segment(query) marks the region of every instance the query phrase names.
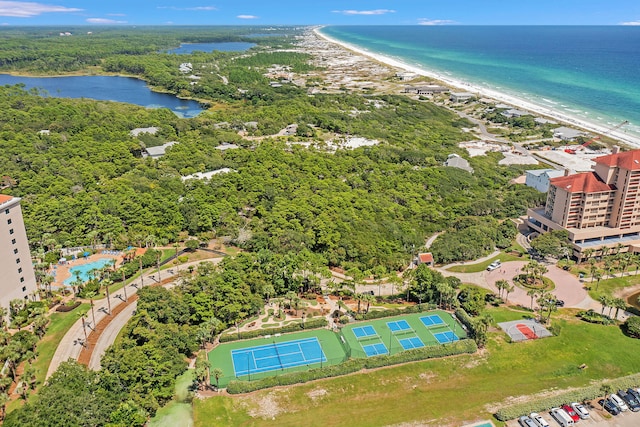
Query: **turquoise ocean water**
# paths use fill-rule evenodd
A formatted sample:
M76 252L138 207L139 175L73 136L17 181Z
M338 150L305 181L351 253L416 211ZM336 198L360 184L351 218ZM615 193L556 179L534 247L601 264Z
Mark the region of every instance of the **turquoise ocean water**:
M640 27L618 26L329 26L321 29L322 33L335 39L425 70L430 71L478 86L504 93L575 118L610 127L626 119L631 123L622 129L628 134L640 137Z

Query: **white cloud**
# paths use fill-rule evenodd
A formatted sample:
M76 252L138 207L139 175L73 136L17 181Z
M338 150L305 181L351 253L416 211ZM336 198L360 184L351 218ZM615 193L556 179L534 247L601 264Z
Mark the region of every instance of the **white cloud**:
M240 19L257 19L260 17L253 15L238 15L237 18Z
M433 26L436 25L446 25L455 24L456 22L452 20L433 19L423 18L419 18L418 20L418 24L421 25Z
M629 26L640 26L640 21L630 21L626 22L622 22L618 25Z
M158 9L168 9L182 11L214 11L218 9L214 6L206 6L186 7L187 8L172 6L158 6Z
M86 19L86 22L93 24L125 24L128 22L126 21L120 21L111 19L101 18L90 18Z
M108 14L107 15L107 16L122 17L126 16L126 14L122 13L110 13Z
M0 1L0 16L7 16L12 17L27 18L40 15L44 13L51 13L56 12L60 13L79 12L83 10L78 8L70 8L62 6L45 4L33 2L5 1Z
M331 12L336 13L338 13L346 15L383 15L389 13L395 13L395 10L385 9L376 9L374 10L335 10Z

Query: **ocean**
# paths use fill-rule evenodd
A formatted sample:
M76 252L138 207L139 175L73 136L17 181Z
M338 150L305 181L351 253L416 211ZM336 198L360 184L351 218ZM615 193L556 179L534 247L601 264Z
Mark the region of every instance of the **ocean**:
M627 119L630 123L619 130L640 138L640 27L622 26L328 26L320 30L324 35L375 54L382 55L424 70L434 72L471 85L496 91L579 120L610 128Z

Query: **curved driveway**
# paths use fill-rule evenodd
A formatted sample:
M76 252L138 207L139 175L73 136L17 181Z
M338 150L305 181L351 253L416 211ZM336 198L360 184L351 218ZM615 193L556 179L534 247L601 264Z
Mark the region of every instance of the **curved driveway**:
M573 275L555 266L547 265L548 272L544 275L555 283L555 288L551 293L555 295L558 299L565 301L565 307L573 307L586 309L591 308L600 308L600 305L589 297L584 285ZM500 268L490 272L486 271L474 273L455 273L444 269L440 269L441 273L446 276L453 276L458 278L464 283L470 283L488 289L497 294L498 290L494 284L499 280L506 280L513 285L513 278L522 272L520 271L527 262L522 261L504 262ZM514 291L509 294L507 303L518 304L529 308L531 304L531 299L527 294L527 290L514 285Z

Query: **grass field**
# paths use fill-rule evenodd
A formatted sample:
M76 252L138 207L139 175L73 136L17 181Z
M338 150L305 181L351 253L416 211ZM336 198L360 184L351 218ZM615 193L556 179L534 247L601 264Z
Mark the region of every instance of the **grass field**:
M222 368L223 376L219 378L219 383L220 387L226 387L229 381L236 379L231 352L235 350L259 346L269 345L273 343L279 343L308 338L317 338L327 360L322 363L322 365L331 365L341 363L345 360L346 356L345 351L339 339L338 335L331 331L323 329L314 330L296 333L285 334L277 337L273 336L268 338L264 337L251 340L244 340L231 342L219 345L210 352L208 356L212 368ZM242 375L237 379L244 380L254 380L289 372L302 371L321 366L321 363L312 364L272 371Z
M385 318L356 323L345 326L341 332L351 349L351 357L366 358L367 356L362 347L373 342L377 343L381 342L392 355L405 350L398 340L411 336L417 336L427 346L436 345L440 344L432 332L436 333L444 328L428 329L419 318L437 314L446 324L446 330L452 330L460 339L466 336L461 326L454 321L451 315L443 311L429 311L429 312L410 314L395 317ZM375 340L359 341L353 332L354 328L361 328L367 325L372 325L380 339ZM398 321L404 319L415 333L397 335L392 333L387 325L388 323Z
M61 340L72 325L84 314L89 310L90 304L81 304L72 311L63 313L59 312L53 313L50 317L50 322L43 338L37 343L37 357L34 366L36 370L36 379L38 388L43 384L50 364L54 354ZM22 400L16 400L7 405L7 413L22 405Z
M505 253L501 253L497 256L489 259L482 262L478 263L459 265L453 266L447 269L448 271L462 273L472 273L484 271L493 261L499 260L504 263L504 262L515 261L528 261L529 257L520 257Z
M193 424L192 409L190 404L186 403L189 391L188 390L194 379L194 370L188 370L176 379L175 392L175 396L173 400L157 411L156 416L149 420L148 427L191 427Z
M561 332L555 337L513 344L507 343L503 332L490 332L487 348L481 353L406 364L274 390L265 390L238 397L221 396L193 402L195 426L221 425L242 426L331 426L344 425L368 427L416 422L429 426L462 425L470 421L491 418L493 412L514 397L530 395L552 389L563 389L587 385L593 380L619 377L640 371L640 340L625 337L618 327L589 324L575 319L574 311L562 310L554 315L554 324ZM521 318L526 314L498 308L488 311L501 319ZM578 369L584 363L587 369Z

